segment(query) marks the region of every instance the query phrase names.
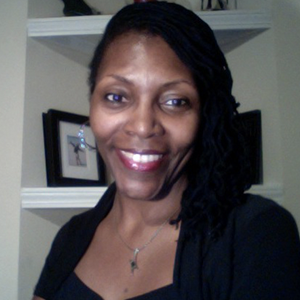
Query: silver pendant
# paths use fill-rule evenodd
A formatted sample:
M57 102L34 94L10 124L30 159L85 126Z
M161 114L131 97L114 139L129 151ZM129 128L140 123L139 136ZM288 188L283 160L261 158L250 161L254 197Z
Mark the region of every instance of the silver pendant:
M134 251L133 255L133 259L130 260L131 273L132 275L134 274L134 270L137 269L138 269L137 260L137 256L140 250L137 247Z

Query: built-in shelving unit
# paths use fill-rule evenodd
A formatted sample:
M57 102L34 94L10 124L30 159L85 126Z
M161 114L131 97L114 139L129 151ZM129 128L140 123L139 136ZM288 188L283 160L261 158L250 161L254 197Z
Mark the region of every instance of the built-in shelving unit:
M82 35L96 35L103 34L105 28L112 15L100 15L98 16L66 17L52 18L30 19L28 21L28 37L44 37ZM269 12L265 10L249 11L228 10L226 11L196 12L202 19L210 25L212 29L218 31L247 30L262 29L262 30L270 28L271 24L271 16Z
M42 19L28 19L28 37L36 39L59 52L69 57L73 57L81 64L86 65L95 47L102 35L108 22L112 16L108 15L103 15L99 16L77 17L44 18ZM223 51L228 52L239 45L271 27L271 15L269 11L265 10L253 11L242 11L234 10L231 11L196 12L198 15L211 26ZM75 188L23 188L21 192L22 202L22 207L28 209L74 208L88 208L94 206L106 189L106 187L92 188L85 188L77 187ZM262 186L254 186L251 191L271 198L282 203L283 194L281 186Z

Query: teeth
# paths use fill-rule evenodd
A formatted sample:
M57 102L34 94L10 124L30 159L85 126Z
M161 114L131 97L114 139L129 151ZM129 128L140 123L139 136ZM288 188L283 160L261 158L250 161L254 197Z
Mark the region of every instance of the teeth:
M129 159L132 160L137 163L144 163L153 162L158 160L162 158L163 155L159 155L151 154L150 155L146 154L134 154L129 152L121 151L121 153Z

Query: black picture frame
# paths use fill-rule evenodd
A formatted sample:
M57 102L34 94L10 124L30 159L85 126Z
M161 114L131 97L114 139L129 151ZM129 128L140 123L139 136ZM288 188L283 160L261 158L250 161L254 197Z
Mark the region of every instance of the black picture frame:
M246 148L248 156L250 161L251 169L251 184L263 184L263 162L262 139L262 119L260 110L253 110L245 112L239 114L242 125L242 132L245 138L246 142Z
M78 132L81 125L88 121L88 117L81 115L61 111L53 109L49 109L47 113L42 113L43 123L46 168L47 178L47 187L66 187L101 186L106 186L105 171L105 165L97 150L91 151L87 149L83 149L79 147L79 143ZM95 140L92 134L90 127L86 125L84 130L89 144L95 146Z

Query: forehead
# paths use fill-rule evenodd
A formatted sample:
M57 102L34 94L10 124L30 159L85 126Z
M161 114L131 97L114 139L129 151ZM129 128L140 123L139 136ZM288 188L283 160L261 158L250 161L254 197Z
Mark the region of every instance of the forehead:
M175 55L174 51L170 47L160 36L145 33L133 32L128 32L116 37L109 45L104 53L103 60L106 60L110 58L117 58L124 55L129 56L134 56L142 54L146 52L149 55L153 53L160 53L162 55L167 52L169 54Z
M191 75L189 70L163 38L159 36L145 33L132 32L128 32L117 37L108 45L105 51L100 65L98 71L98 75L105 70L113 68L121 68L129 65L133 65L139 63L139 66L161 69L176 71L190 74Z
M105 53L110 50L116 47L121 46L123 47L130 46L134 44L140 44L147 43L151 44L152 43L157 42L157 46L162 46L163 44L168 47L170 47L168 45L161 36L146 32L142 31L137 31L131 30L133 31L128 31L118 35L110 41L105 52Z

